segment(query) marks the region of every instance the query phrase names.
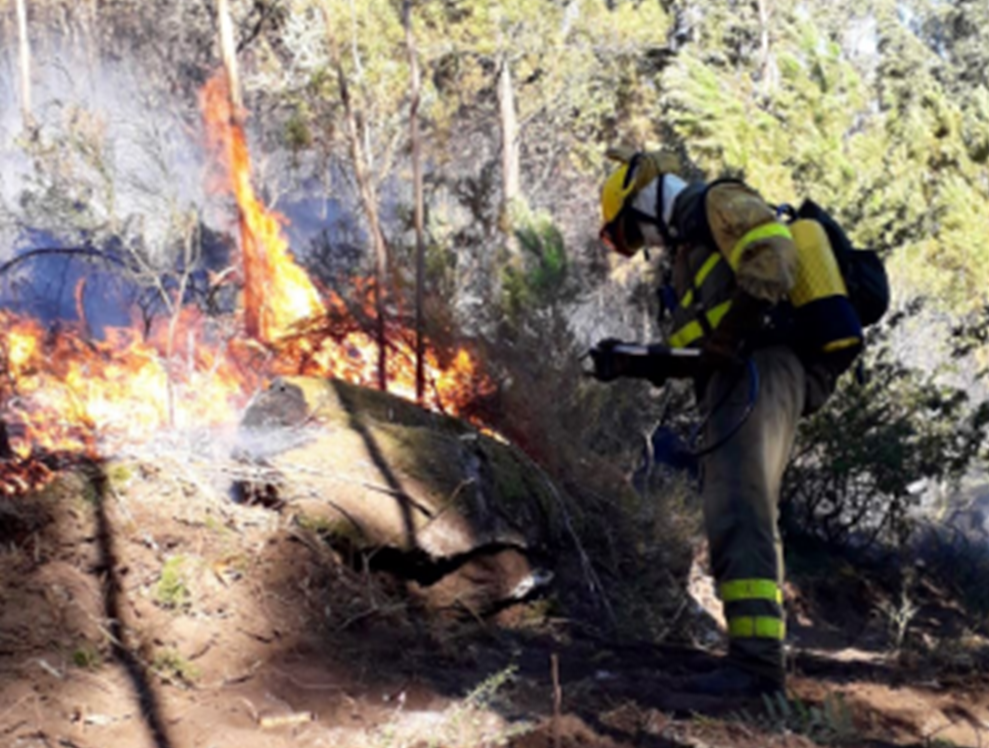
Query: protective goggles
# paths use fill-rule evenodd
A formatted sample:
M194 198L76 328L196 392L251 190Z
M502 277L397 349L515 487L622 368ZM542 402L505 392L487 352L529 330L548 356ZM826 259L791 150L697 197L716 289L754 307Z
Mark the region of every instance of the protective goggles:
M613 220L602 227L599 234L599 239L608 249L626 257L631 257L644 246L644 237L636 219L637 210L625 206Z

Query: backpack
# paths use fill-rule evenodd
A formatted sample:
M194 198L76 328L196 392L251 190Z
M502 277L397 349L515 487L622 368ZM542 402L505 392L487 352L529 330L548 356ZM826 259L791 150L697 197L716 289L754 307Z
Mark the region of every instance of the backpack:
M863 327L873 326L889 311L890 291L888 277L882 260L875 250L855 248L846 233L832 216L819 205L806 198L794 215L799 218L817 221L824 228L847 288L849 299Z
M791 344L808 364L824 363L836 376L850 367L862 348L863 328L876 324L887 312L890 301L889 283L882 260L874 250L856 249L838 222L822 206L806 198L797 210L786 204L776 207L778 218L789 221L802 263L807 261L802 249L811 244L811 267L802 269L798 276L799 290L795 287L789 302L781 303L771 317L772 323L763 340L768 341L783 340ZM707 219L706 202L708 191L717 184L739 181L732 178L706 183L695 183L687 187L678 199L674 219L677 239L714 246L714 239ZM665 292L668 297L672 293L668 278ZM668 300L663 303L664 309L673 309ZM807 296L813 297L816 303L807 303ZM843 283L848 297L840 287Z

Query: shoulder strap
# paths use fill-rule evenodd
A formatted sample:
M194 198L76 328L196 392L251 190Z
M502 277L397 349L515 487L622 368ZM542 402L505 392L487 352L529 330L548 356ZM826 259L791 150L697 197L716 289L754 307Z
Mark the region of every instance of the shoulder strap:
M702 182L690 183L677 198L672 220L675 244L702 244L713 245L714 241L707 216L706 203L709 191L719 185L729 183L741 183L739 179L723 178L706 183Z

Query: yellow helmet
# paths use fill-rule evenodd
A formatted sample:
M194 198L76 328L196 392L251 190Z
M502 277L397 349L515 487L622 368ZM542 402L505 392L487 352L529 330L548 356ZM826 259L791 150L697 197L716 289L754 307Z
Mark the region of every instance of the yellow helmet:
M623 208L628 197L636 192L636 182L632 179L630 171L632 164L628 163L623 163L608 177L603 186L601 194L601 203L603 223L608 224L615 220Z
M603 243L611 249L625 256L631 256L644 246L644 240L638 220L626 220L634 211L626 210L632 197L652 181L666 173L675 173L681 171L681 163L676 154L667 149L648 152L642 152L626 147L615 147L608 150L606 154L608 158L622 163L606 180L601 191L601 203L603 222L600 237Z

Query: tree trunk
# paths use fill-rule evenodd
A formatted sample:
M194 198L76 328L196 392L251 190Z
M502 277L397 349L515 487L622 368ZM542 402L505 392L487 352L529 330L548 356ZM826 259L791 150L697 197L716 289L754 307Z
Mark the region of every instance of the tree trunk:
M263 302L258 293L261 285L257 279L267 275L263 250L248 227L246 217L238 199L238 218L243 268L244 294L244 327L246 336L260 341L266 335L262 318ZM242 130L243 102L239 80L234 31L230 11L229 0L218 0L217 11L221 57L225 71L230 112L229 127L236 131ZM235 155L231 151L228 155L230 169L234 169Z
M217 8L220 39L221 55L227 77L228 87L235 117L239 118L243 104L240 86L233 26L230 13L229 0L218 0Z
M28 35L28 25L26 0L16 0L16 7L18 26L20 75L21 79L21 105L24 129L29 130L33 125L31 90L31 58L30 43Z
M415 303L416 363L416 400L421 405L424 399L424 311L425 259L423 182L418 112L420 101L420 75L417 51L412 28L411 8L412 0L403 0L402 18L405 31L410 69L410 107L409 120L414 192L414 227L416 239L416 254L415 258L416 276Z
M775 90L777 81L776 69L772 54L770 34L772 10L770 4L771 0L758 0L758 10L760 26L760 70L761 78L760 85L762 97L767 97Z
M501 56L498 68L497 93L502 144L501 160L502 164L502 184L503 200L501 210L501 227L513 260L518 259L518 246L514 238L511 216L511 206L520 197L520 168L519 129L513 82L508 52Z
M376 193L368 164L368 155L364 146L365 129L361 115L352 99L348 82L343 66L338 43L333 30L332 9L329 0L323 0L322 6L331 58L336 73L347 124L347 136L363 210L365 214L375 253L377 278L374 289L374 297L377 320L377 335L379 351L378 366L378 387L383 391L387 389L387 348L385 306L385 295L387 287L388 250L378 214Z

